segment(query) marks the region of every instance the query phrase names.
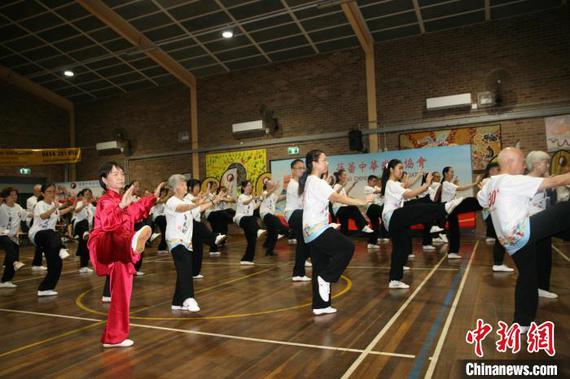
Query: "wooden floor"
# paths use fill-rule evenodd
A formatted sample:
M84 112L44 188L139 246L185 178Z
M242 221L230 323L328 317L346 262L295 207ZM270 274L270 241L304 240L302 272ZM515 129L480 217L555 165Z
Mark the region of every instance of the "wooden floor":
M0 324L2 328L0 351L0 377L139 378L153 377L254 378L268 377L361 378L373 377L402 378L432 377L439 378L459 377L463 359L474 359L473 347L465 342L465 335L479 317L496 328L498 320L512 321L515 275L491 273L491 248L482 240L465 237L461 252L463 260L446 260L445 247L438 252L423 253L418 239L414 240L415 257L403 279L412 286L408 291L387 289L390 244L373 253L367 251L364 239L355 239L357 251L343 277L334 287L334 306L339 309L338 314L314 317L310 309L310 283L291 283L291 277L294 246L279 241L276 257L264 257L259 246L255 267L241 267L238 262L244 247L243 236L231 236L222 257L204 259L203 279L195 281L196 298L203 311L196 314L174 312L169 309L176 275L170 255L156 256L156 248L147 249L143 266L144 276L135 278L132 302L131 337L136 343L132 348L103 350L99 342L108 306L100 302L104 278L77 272L79 262L72 257L65 260L63 273L57 288L59 296L38 299L35 292L43 274L31 274L32 247L23 248L22 260L28 265L18 272L14 280L20 287L14 290L0 289ZM570 245L557 242L553 258L552 290L561 295L558 300L540 300L539 321L551 320L556 324L556 359L568 362L570 354L570 319L569 315L570 291L567 276L570 272ZM485 359L512 359L512 354L495 352L495 331L484 341ZM547 354L520 352L514 359L545 359ZM509 256L505 263L515 267Z

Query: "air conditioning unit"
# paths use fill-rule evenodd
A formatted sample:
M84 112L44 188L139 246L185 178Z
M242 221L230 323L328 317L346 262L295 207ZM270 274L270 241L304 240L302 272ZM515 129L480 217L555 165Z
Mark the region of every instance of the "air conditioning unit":
M96 149L99 154L104 155L110 155L124 153L122 154L129 155L129 141L109 141L107 142L96 143Z
M238 135L242 135L246 134L250 135L259 134L266 134L266 128L262 120L252 121L232 124L232 133Z
M457 108L470 108L472 103L471 95L469 92L464 94L460 94L440 97L430 98L426 99L426 106L427 110L437 110Z

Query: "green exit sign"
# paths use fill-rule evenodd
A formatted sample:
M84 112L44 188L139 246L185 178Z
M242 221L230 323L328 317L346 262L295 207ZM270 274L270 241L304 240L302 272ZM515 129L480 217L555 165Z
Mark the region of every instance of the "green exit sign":
M288 147L288 154L291 155L295 155L299 154L299 147L294 146L292 147Z
M21 175L30 175L31 173L31 169L29 168L20 168L19 171Z

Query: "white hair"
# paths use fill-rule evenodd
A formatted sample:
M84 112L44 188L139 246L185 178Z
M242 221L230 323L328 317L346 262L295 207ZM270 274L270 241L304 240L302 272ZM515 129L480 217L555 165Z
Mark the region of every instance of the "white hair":
M184 175L178 174L173 174L175 175L171 175L168 180L168 186L173 190L176 188L180 181L185 182L186 182Z
M543 151L531 151L527 156L525 161L528 171L532 171L534 167L534 165L542 161L550 161L550 157L549 154Z

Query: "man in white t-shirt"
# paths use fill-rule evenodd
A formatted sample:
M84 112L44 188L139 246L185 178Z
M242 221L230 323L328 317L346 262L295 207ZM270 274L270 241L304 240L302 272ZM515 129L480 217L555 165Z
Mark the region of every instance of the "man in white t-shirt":
M499 242L504 246L515 262L519 271L515 293L515 312L514 321L523 327L523 332L527 331L530 324L535 318L538 305L538 287L536 267L536 254L542 253L535 250L535 242L548 237L555 236L565 239L570 239L570 202L564 202L540 212L530 217L530 204L532 199L537 192L562 185L570 184L570 174L560 175L547 178L538 178L523 175L525 166L524 156L521 150L516 148L506 148L499 154L498 159L502 174L493 177L485 184L477 196L481 206L489 209Z

